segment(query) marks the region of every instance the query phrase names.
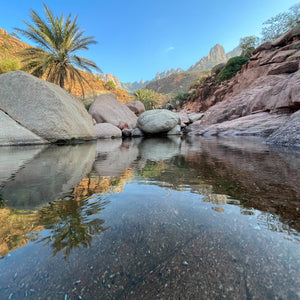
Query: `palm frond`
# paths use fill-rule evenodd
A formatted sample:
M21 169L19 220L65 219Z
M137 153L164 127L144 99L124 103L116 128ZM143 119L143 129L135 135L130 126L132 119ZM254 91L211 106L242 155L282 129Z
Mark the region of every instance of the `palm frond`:
M23 21L27 25L27 29L20 29L16 28L16 31L38 44L38 48L28 48L22 53L24 66L24 69L39 77L43 77L47 80L57 84L64 88L66 82L72 82L77 81L80 85L84 94L84 87L83 83L89 84L76 67L91 73L91 68L100 71L95 62L85 58L72 54L79 50L87 50L89 45L97 43L92 36L84 36L85 30L80 30L80 26L77 23L77 16L72 20L70 13L65 19L62 13L59 17L54 15L50 9L44 3L44 13L47 20L43 20L34 10L30 10L30 16L33 24Z

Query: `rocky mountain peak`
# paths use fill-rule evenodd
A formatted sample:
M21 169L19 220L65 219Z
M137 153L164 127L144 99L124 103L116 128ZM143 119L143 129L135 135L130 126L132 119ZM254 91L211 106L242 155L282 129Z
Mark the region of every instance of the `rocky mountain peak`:
M222 45L216 44L215 46L210 49L209 56L208 56L211 60L215 60L215 61L219 60L223 60L226 61L226 56L225 51Z

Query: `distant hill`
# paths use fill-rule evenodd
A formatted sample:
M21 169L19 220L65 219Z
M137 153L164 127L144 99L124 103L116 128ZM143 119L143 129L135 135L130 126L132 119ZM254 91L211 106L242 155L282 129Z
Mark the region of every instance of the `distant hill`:
M228 60L233 57L241 55L242 51L243 50L239 47L241 46L238 46L231 51L227 53L226 52L226 56L227 60Z
M177 93L187 91L191 84L199 79L204 76L210 75L210 70L216 65L221 63L225 63L232 57L240 55L241 51L240 47L236 47L231 51L226 54L222 45L216 44L210 51L209 55L204 57L194 65L189 68L187 72L185 72L180 68L176 70L171 69L172 75L167 75L169 71L167 70L161 73L157 73L157 76L154 78L159 78L163 74L163 78L156 80L152 80L145 88L153 90L159 93L168 94L175 96Z
M148 88L156 91L159 90L159 93L164 93L165 90L169 91L168 93L174 93L169 90L171 89L167 87L167 82L172 83L175 77L180 82L180 78L185 82L176 86L174 85L175 90L183 91L185 89L179 86L188 86L193 82L198 79L197 74L189 74L181 68L176 69L172 68L171 70L166 70L162 72L157 72L155 77L151 81L146 81L142 80L138 82L136 81L132 83L130 82L125 83L121 82L118 77L111 74L97 74L95 75L105 82L112 81L115 83L117 87L125 90L129 92L133 92L137 90L137 89ZM240 55L241 51L240 47L236 47L231 51L226 54L223 46L217 44L210 49L209 55L204 57L194 65L188 69L188 72L209 70L216 65L220 63L225 63L232 57ZM170 76L183 73L187 73L183 76L174 76L167 80L161 82L155 83L156 81L161 80Z
M216 44L215 46L210 49L210 51L209 55L204 57L199 61L188 69L188 71L197 71L208 70L212 68L216 65L221 63L225 63L227 62L229 58L240 55L241 51L240 47L237 47L233 49L233 50L226 54L224 49L222 45Z
M128 82L126 83L120 82L119 78L118 77L108 73L109 74L105 74L101 73L95 75L105 82L112 81L115 83L117 88L120 88L125 90L129 92L132 92L138 89L141 89L153 81L164 78L170 75L184 72L184 70L180 68L174 69L173 68L170 70L166 70L162 72L157 72L155 77L150 81L146 81L142 80L138 82L136 81L132 83Z
M5 59L9 59L21 62L22 58L20 53L25 49L32 46L21 41L17 39L9 34L4 30L0 28L0 61ZM121 102L125 103L133 99L128 95L126 91L117 88L112 90L108 90L105 86L105 81L101 80L92 74L88 73L84 71L80 71L83 76L89 83L89 85L84 82L84 89L86 94L94 94L88 92L95 91L99 91L95 94L111 92L114 93ZM76 83L72 85L67 83L66 88L72 95L79 96L82 94L80 84Z
M182 92L187 91L187 90L192 83L200 79L201 77L206 76L211 72L207 71L188 71L186 72L178 73L170 75L164 78L150 82L145 88L148 89L153 90L156 92L165 94L169 94L172 96L174 96L180 92Z
M20 53L23 50L31 46L15 38L9 34L4 30L0 28L0 59L10 59L19 61L21 60Z

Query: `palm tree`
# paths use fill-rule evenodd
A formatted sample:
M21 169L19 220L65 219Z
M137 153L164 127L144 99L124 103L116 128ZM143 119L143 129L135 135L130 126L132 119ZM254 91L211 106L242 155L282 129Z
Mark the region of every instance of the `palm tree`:
M28 26L27 30L16 28L18 32L35 42L39 46L36 48L28 48L23 51L24 58L22 61L24 64L23 70L27 71L36 76L45 78L45 79L58 85L64 89L66 82L71 83L78 81L84 94L83 82L88 83L82 75L77 67L91 73L91 68L101 71L93 61L73 54L79 50L88 50L88 45L98 43L90 36L83 37L84 30L80 30L80 26L76 23L78 15L72 21L70 13L65 20L62 14L60 17L54 16L50 9L43 3L46 20L45 22L35 11L31 10L30 13L33 24L23 21Z

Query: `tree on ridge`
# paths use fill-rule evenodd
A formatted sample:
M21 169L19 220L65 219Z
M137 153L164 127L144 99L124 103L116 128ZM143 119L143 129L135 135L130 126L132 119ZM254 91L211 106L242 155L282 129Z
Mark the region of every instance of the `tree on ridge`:
M33 24L23 21L27 26L27 30L16 28L16 31L35 42L38 46L25 49L22 54L24 58L22 61L24 64L23 70L27 71L36 76L45 78L46 80L59 85L60 87L65 88L66 83L72 83L78 81L84 94L83 82L87 82L80 72L79 68L88 72L92 73L91 69L95 69L101 71L93 61L77 55L74 53L79 50L88 50L88 46L97 43L92 36L83 36L85 31L80 29L80 26L76 23L78 16L71 20L71 14L65 19L62 13L60 17L54 16L50 9L44 4L45 21L33 10L29 11Z

